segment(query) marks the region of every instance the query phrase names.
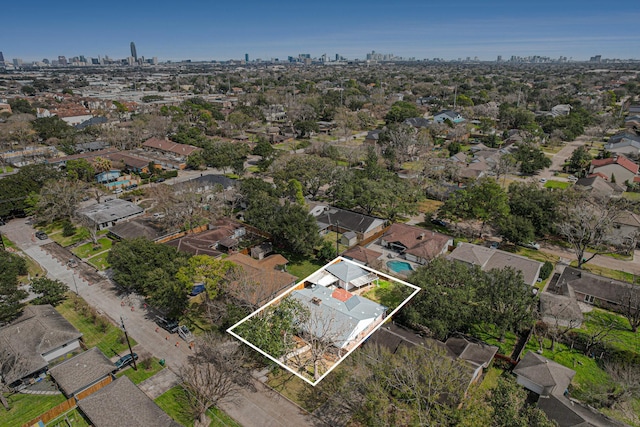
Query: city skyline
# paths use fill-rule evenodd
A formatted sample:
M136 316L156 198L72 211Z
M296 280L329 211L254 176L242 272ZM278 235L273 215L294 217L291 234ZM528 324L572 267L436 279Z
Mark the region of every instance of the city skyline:
M28 14L16 3L5 5L3 24L6 34L14 35L0 42L6 62L18 57L26 62L66 56L127 58L134 40L138 57L177 61L189 59L195 61L243 59L247 53L251 59L285 58L302 53L310 53L312 57L340 55L348 59L362 59L371 51L421 59L441 58L448 60L469 57L493 61L499 55L506 59L512 56L545 56L553 58L565 56L574 60L586 60L597 54L603 58L637 59L640 34L637 24L640 13L635 2L623 0L613 8L608 4L591 0L554 2L546 0L516 4L502 0L483 2L460 1L450 7L402 0L393 3L380 1L340 3L332 0L324 2L279 2L276 7L254 1L216 5L190 0L181 3L179 9L163 9L145 0L133 3L116 0L107 8L74 1L66 2L63 6L37 0Z

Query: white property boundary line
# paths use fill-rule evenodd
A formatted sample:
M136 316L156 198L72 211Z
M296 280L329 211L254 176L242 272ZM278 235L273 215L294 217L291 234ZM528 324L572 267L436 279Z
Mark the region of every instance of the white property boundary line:
M422 289L417 286L380 272L363 265L339 256L297 283L284 293L270 301L247 316L232 326L228 328L226 332L263 355L269 359L303 380L312 386L316 385L365 341L382 326L385 322L381 322L364 337L350 350L330 367L323 375L314 382L294 370L288 366L235 333L233 329L245 322L277 301L284 298L294 291L300 284L305 282L317 272L338 261L350 263L375 274L379 277L389 281L396 282L411 288L415 291L409 296L390 313L385 317L390 318L396 313L418 293Z

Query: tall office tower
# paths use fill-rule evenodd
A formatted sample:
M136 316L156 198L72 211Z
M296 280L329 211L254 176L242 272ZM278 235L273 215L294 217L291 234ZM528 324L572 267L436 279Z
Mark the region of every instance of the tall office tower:
M5 62L3 54L0 50L0 65L4 65L4 60Z
M132 42L130 44L131 55L134 59L135 62L137 62L137 58L138 60L135 44L136 43Z
M249 54L247 53L245 53L245 62L249 63L247 62L249 62Z
M65 56L58 56L58 64L62 66L67 65L67 61Z

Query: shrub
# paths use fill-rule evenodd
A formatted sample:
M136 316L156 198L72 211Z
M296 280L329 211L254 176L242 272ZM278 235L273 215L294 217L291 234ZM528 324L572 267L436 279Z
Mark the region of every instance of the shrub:
M65 221L63 224L63 228L62 235L65 237L69 237L74 235L76 231L76 227L69 221Z
M554 267L552 263L548 261L545 261L541 269L540 274L540 278L543 280L547 279L551 274L553 271Z

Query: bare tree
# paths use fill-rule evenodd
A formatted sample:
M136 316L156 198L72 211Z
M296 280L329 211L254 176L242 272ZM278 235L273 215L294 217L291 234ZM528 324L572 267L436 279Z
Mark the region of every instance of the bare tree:
M179 374L187 406L194 420L198 420L204 425L208 425L206 413L212 407L224 401L230 401L237 395L242 388L251 384L250 372L245 368L247 358L243 347L236 342L215 334L207 334L196 341L196 352L180 370Z
M62 218L71 218L75 213L83 193L82 191L83 183L67 179L59 180L45 183L40 191L35 208L35 214L39 220L49 222Z
M623 211L623 203L619 200L608 198L599 198L584 194L576 193L567 193L564 203L560 206L562 219L558 226L559 233L564 236L572 247L577 259L579 268L599 254L612 253L619 253L629 248L617 248L610 244L611 234L614 227L615 220L619 218ZM593 251L589 257L585 258L586 249Z
M0 348L0 401L6 410L10 409L9 403L4 394L12 392L10 385L10 383L20 379L29 373L26 369L26 364L25 359L20 357L6 348Z
M637 284L628 284L624 292L620 306L620 311L629 321L632 332L636 333L640 324L640 286Z

